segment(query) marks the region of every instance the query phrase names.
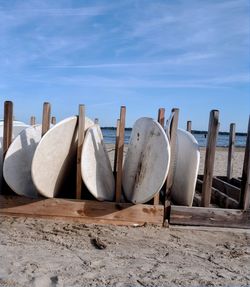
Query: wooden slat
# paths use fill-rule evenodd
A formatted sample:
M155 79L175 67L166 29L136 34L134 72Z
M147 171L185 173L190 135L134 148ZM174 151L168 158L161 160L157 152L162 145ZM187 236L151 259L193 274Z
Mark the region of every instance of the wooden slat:
M191 133L192 125L192 121L187 121L187 131Z
M216 147L216 143L219 126L219 111L217 110L212 110L210 113L209 125L208 130L208 136L207 143L205 160L204 169L204 174L202 192L202 198L201 205L205 207L208 207L210 203L211 196L211 192L213 175L214 163Z
M217 177L214 177L213 180L213 186L230 197L236 200L237 201L239 201L240 195L240 188L237 187L229 183L224 181Z
M77 162L76 177L76 197L77 199L81 199L82 193L82 184L81 165L81 156L83 143L84 139L85 121L85 106L83 105L79 105L78 125L78 133L77 152L77 159L76 164Z
M174 206L172 204L170 215L170 225L179 225L210 226L219 227L242 228L250 228L250 211L246 211L234 209L209 208L201 207L196 207Z
M245 150L244 161L243 166L241 188L240 207L241 208L245 210L250 208L250 117L249 115L248 127L247 138Z
M3 161L5 156L5 155L12 141L13 120L13 103L10 101L5 101L4 104L4 121L3 140Z
M239 206L239 202L233 198L226 194L222 192L222 191L215 187L212 187L211 192L211 203L221 207L224 208L230 208L237 209ZM202 191L202 187L203 181L199 179L197 179L196 186L196 191L200 192ZM198 206L200 206L199 204Z
M237 178L231 178L230 183L235 186L239 188L241 188L241 180Z
M51 120L51 124L55 125L56 123L56 117L54 116L52 116Z
M43 105L43 110L42 127L42 135L43 137L45 133L49 130L50 126L50 118L51 108L49 103L47 102L46 101Z
M234 154L235 136L235 124L231 122L230 127L229 143L228 152L227 170L227 178L230 180L233 176L233 164Z
M119 134L117 151L117 155L116 178L115 177L116 189L115 198L118 203L121 201L122 187L122 173L123 159L124 141L125 123L126 107L124 106L122 106L120 112L120 117Z
M113 172L116 179L117 165L117 156L118 152L119 136L120 120L121 119L117 119L116 134L115 150L114 159L114 167Z
M164 129L165 117L165 110L164 108L160 108L158 111L158 121ZM158 192L154 197L154 205L158 205L160 202L160 192Z
M142 205L144 204L133 205L129 203L121 203L90 201L86 200L60 199L56 198L50 199L33 199L17 196L0 196L0 214L3 215L38 217L50 218L76 221L84 223L109 224L124 225L142 225L146 223L162 225L163 211L163 206Z
M35 125L36 124L36 120L35 116L31 116L30 121L30 125Z

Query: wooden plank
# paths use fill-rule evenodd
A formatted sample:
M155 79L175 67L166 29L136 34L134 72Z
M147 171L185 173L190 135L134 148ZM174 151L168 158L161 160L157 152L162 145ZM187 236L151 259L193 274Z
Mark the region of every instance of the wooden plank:
M51 218L56 218L64 220L70 220L85 223L105 224L126 225L142 225L146 223L158 225L162 225L163 211L164 211L163 206L156 206L139 204L135 205L128 203L98 202L98 201L66 199L53 198L49 199L33 199L17 196L0 196L0 214L2 215L23 216Z
M246 211L234 209L209 208L201 207L196 207L174 206L172 204L170 215L170 224L177 225L205 226L223 227L238 228L250 228L250 211Z
M120 117L119 134L117 152L117 157L116 176L115 181L116 187L116 191L115 198L118 203L121 201L122 187L122 173L123 159L124 141L125 123L126 107L124 106L122 106L120 110Z
M165 117L165 109L163 108L159 108L158 113L158 121L164 129ZM154 205L158 205L160 202L160 192L158 192L154 197Z
M240 208L244 209L245 210L250 208L250 115L249 117L248 126L247 139L246 143L244 159L242 175L241 195L240 198Z
M235 186L239 188L241 188L241 180L237 178L231 178L230 183Z
M113 172L116 179L117 167L117 158L118 150L119 136L120 120L121 119L117 119L116 134L115 150L114 159L114 165Z
M230 197L236 200L237 201L239 201L240 195L240 188L237 187L229 183L224 181L217 177L214 177L213 180L213 186Z
M210 203L211 196L211 192L213 175L214 163L216 147L216 143L219 126L219 111L217 110L212 110L210 113L209 125L208 130L208 134L206 152L204 170L204 174L202 192L202 198L201 205L205 207L208 207Z
M233 198L226 194L222 192L222 191L215 187L212 187L211 190L211 203L215 204L223 208L230 208L237 209L239 206L239 202ZM203 181L199 179L197 179L196 186L196 190L200 192L202 191L202 187ZM199 204L198 206L200 206Z
M51 120L51 124L55 125L56 123L56 117L54 116L52 116Z
M187 121L187 131L191 133L192 125L192 121Z
M49 103L47 102L46 101L43 105L43 110L42 127L42 135L43 137L45 133L49 130L50 126L50 119L51 107Z
M77 159L76 164L77 162L76 177L76 199L81 199L82 195L82 184L81 165L81 156L83 143L84 139L85 123L85 106L83 105L79 105L79 109L78 120L77 125L78 123L78 133L77 152Z
M31 116L30 121L30 125L35 125L36 124L36 120L35 116Z
M13 120L13 103L10 101L5 101L4 104L4 121L3 140L3 160L4 160L6 153L12 141Z
M230 180L233 176L233 164L234 154L235 136L235 124L231 122L230 127L229 143L228 152L227 170L227 178Z

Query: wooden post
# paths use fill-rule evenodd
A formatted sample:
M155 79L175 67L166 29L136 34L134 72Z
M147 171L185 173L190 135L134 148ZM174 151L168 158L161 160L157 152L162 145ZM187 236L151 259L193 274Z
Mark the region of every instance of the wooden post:
M94 121L95 124L99 124L99 119L97 118L95 118Z
M227 177L229 181L233 176L233 165L234 153L235 135L235 124L233 123L231 123L230 126L229 144L228 150L228 154L227 171Z
M10 101L5 101L4 106L4 122L3 141L3 161L5 157L5 155L12 141L13 120L13 103Z
M51 107L49 103L47 102L46 101L43 105L43 110L42 127L42 136L49 130L50 126L50 119Z
M77 163L76 182L76 199L81 199L82 193L82 184L81 165L81 156L83 143L84 139L85 129L85 106L83 105L79 105L78 125L78 134L77 153Z
M165 109L163 108L159 108L158 113L158 121L164 129L165 115ZM158 205L160 202L160 192L158 192L154 197L154 205Z
M52 116L51 120L51 124L55 125L56 123L56 117L54 116Z
M239 205L241 209L245 210L249 209L250 205L250 118L249 116L248 126L247 139L246 143L244 159L242 175L242 181L241 192L240 201Z
M120 120L121 119L117 119L116 135L115 151L114 158L114 166L113 173L116 179L117 165L117 158L118 148L119 136Z
M192 121L187 121L187 131L191 133L192 125Z
M202 189L201 206L205 207L209 207L210 202L211 198L212 183L213 177L214 161L215 157L216 145L217 136L219 128L219 111L217 110L213 110L210 112L210 116L208 130L207 144L204 169L204 173Z
M115 182L116 184L116 192L115 196L116 202L118 202L119 203L121 199L122 187L122 173L123 159L124 141L125 123L126 107L124 106L122 106L120 110L120 117L119 134L117 150L117 157L116 176Z
M30 125L35 125L36 124L36 120L35 116L31 116L30 121Z

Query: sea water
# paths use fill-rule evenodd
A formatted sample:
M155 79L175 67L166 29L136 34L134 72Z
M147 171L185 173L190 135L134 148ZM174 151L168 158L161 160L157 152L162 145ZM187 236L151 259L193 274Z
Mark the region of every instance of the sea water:
M103 138L104 136L104 142L107 143L115 144L116 138L116 129L114 128L102 128ZM200 147L205 147L207 142L207 133L203 132L192 132L198 143ZM229 141L229 135L223 133L222 135L220 132L217 138L217 146L220 147L228 147ZM246 144L246 134L242 134L240 135L236 135L235 146L238 147L244 147ZM125 130L125 133L124 140L126 144L130 141L129 140L131 133L131 129L127 130Z

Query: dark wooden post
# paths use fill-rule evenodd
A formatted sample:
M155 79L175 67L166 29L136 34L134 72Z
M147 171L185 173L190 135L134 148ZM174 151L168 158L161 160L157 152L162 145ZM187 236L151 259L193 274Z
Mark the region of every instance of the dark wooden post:
M43 110L42 127L42 136L49 130L50 126L50 119L51 107L49 103L47 102L46 101L43 105Z
M158 121L164 129L165 115L165 109L163 108L159 108L158 113ZM158 205L160 202L160 193L158 192L154 197L154 205Z
M191 133L192 125L192 121L187 121L187 131Z
M83 105L79 105L78 125L78 134L77 153L77 163L76 182L76 199L81 199L82 193L82 185L81 166L81 156L83 143L84 139L85 131L85 106Z
M52 116L51 120L51 124L55 125L56 123L56 117L54 116Z
M217 136L219 128L219 111L217 110L213 110L210 112L210 116L208 130L207 143L205 161L204 169L204 173L202 189L201 206L205 207L209 207L211 198L212 183L213 177L214 162L215 158L216 144Z
M124 141L125 123L126 107L124 106L122 106L120 110L120 117L119 134L117 150L117 156L116 175L116 181L115 179L116 187L116 192L115 196L116 202L120 202L121 198L122 188L122 173L123 159Z
M244 161L242 175L242 183L241 190L240 203L239 205L241 209L245 210L249 209L250 205L250 118L249 116L248 127L247 138L245 150Z
M30 121L30 125L35 125L36 124L36 120L35 116L31 116Z
M168 175L166 181L166 185L164 197L164 215L163 224L165 225L167 224L166 219L169 220L170 210L171 190L172 184L173 186L174 170L176 151L176 147L177 133L179 114L179 109L175 108L173 109L172 110L173 116L170 127L170 147L171 151L170 156L171 160L170 161L170 165Z
M233 176L233 164L234 154L235 136L235 124L231 122L230 127L229 143L228 152L227 170L227 177L229 181Z
M13 103L10 101L5 101L4 106L4 121L3 140L3 160L4 160L6 153L12 141L13 122Z
M113 173L116 179L117 165L117 155L118 151L119 135L120 119L117 119L116 135L115 149L114 160L114 166Z

